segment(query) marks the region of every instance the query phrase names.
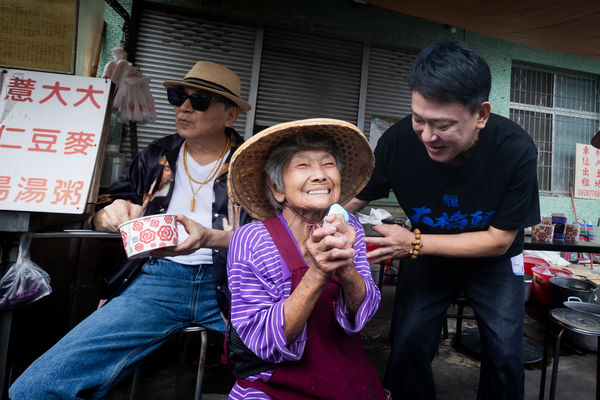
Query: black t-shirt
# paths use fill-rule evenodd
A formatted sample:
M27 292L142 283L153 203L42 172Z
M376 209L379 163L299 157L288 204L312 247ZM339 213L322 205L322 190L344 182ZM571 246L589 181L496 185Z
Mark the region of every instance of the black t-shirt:
M517 237L503 258L511 257L523 251L523 228L537 224L540 218L536 165L537 161L537 150L530 136L515 123L501 116L491 114L485 128L480 131L479 138L471 155L461 166L453 167L433 161L428 155L424 146L412 128L410 115L389 128L379 140L375 151L376 165L370 181L357 197L362 200L373 200L389 196L390 187L394 192L400 205L411 221L413 227L417 227L424 233L448 234L475 231L487 230L490 225L501 230L519 230Z

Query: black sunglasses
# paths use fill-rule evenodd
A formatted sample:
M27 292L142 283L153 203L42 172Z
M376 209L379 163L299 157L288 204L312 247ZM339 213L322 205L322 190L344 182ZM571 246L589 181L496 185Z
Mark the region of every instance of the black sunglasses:
M226 102L226 99L220 98L212 97L206 94L200 93L195 93L188 95L184 90L176 89L167 89L167 97L170 104L176 106L181 106L189 97L192 108L199 111L206 111L210 105L210 101L221 102Z

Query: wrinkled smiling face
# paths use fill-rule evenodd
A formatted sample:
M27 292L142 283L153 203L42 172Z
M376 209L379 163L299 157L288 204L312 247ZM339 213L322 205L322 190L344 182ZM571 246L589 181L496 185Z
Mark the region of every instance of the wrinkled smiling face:
M451 102L440 102L428 100L417 92L413 91L412 96L412 124L414 130L424 145L429 156L432 160L442 163L451 163L476 144L479 132L486 125L489 114L489 102L483 102L473 114L467 106L457 101Z
M280 203L286 201L293 207L309 219L320 217L322 212L338 201L341 193L341 176L335 158L328 152L321 150L307 150L295 153L283 168L282 180L284 188L283 192L272 189L275 199Z

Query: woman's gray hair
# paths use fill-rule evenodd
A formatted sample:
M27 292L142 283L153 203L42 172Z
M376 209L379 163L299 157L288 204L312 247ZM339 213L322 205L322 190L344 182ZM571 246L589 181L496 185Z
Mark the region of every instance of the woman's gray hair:
M322 150L327 152L334 157L338 169L341 173L343 168L339 151L333 140L329 136L319 133L307 132L290 136L275 147L268 154L264 169L265 178L271 181L276 188L280 191L284 192L283 181L283 171L284 167L291 159L293 155L301 151L312 150ZM267 198L273 207L275 214L281 213L283 208L282 204L278 203L268 185L265 185L265 189Z

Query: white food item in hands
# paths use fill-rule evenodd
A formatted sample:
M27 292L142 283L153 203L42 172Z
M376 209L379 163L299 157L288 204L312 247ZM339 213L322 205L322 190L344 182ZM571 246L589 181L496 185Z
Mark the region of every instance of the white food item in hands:
M327 216L334 214L339 214L343 216L346 222L348 222L349 218L347 211L340 205L338 203L334 203L330 208L327 214ZM324 224L325 225L329 224L325 219Z

